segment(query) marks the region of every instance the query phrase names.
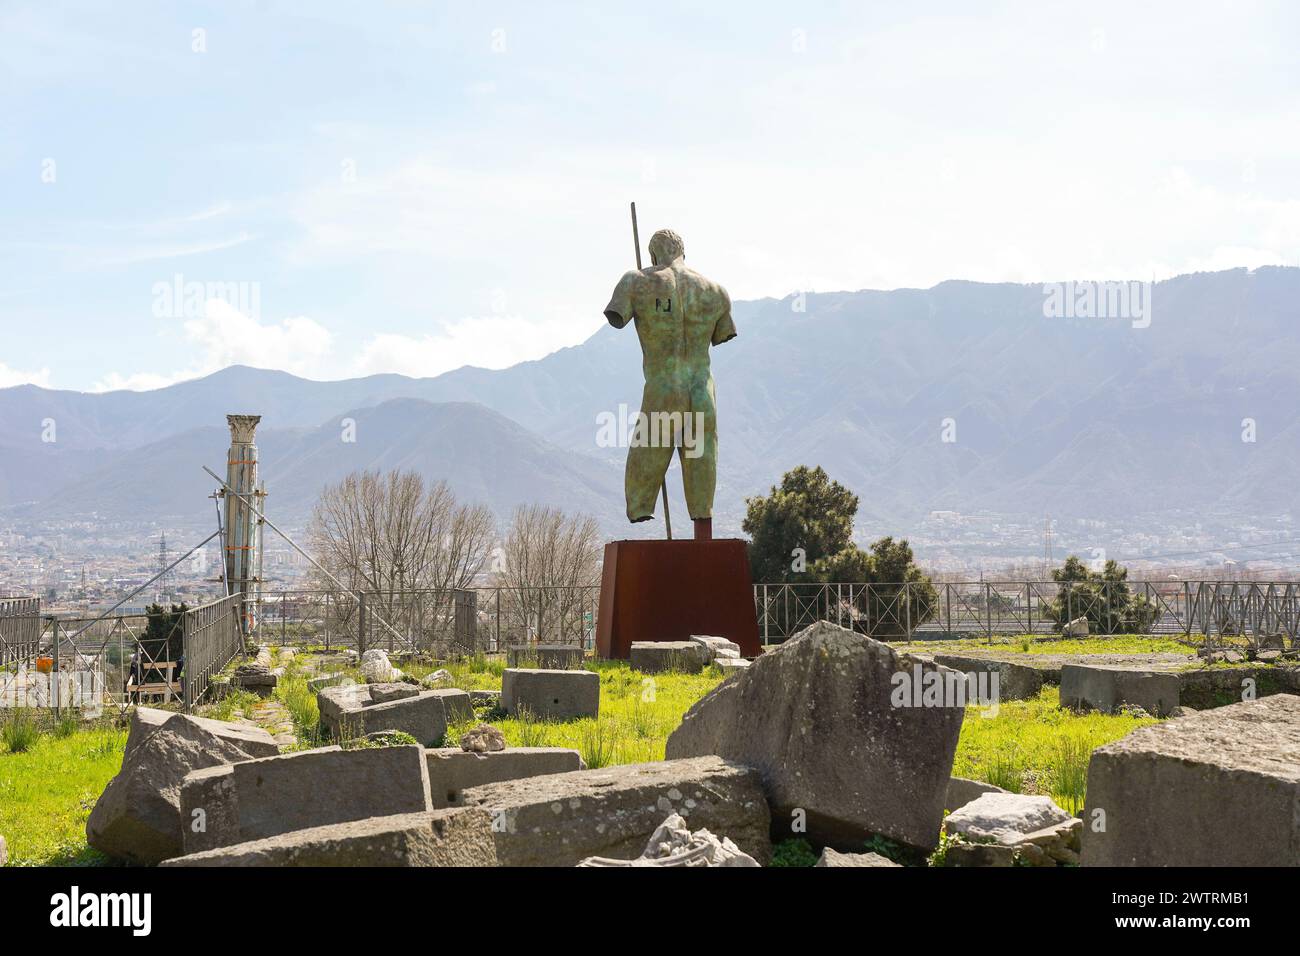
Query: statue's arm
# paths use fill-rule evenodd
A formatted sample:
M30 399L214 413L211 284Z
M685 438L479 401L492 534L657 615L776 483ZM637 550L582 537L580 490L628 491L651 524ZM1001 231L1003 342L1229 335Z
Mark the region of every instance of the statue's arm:
M714 327L711 339L712 345L716 346L724 343L735 337L737 333L731 314L731 304L729 296L724 289L718 288L722 298L722 308Z
M635 284L640 277L640 273L636 271L629 271L621 278L612 295L609 304L605 307L604 315L610 325L617 329L623 328L634 316L632 301Z

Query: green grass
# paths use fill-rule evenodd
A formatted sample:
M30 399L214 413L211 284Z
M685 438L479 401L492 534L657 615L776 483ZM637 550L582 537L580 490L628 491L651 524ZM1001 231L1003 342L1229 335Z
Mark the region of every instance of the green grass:
M84 824L93 802L120 767L126 731L109 725L76 726L66 721L38 727L34 738L27 730L0 732L0 831L8 839L11 862L18 865L105 862L85 845ZM988 718L975 706L966 711L952 774L985 780L1015 792L1047 793L1070 812L1081 813L1090 751L1156 720L1123 715L1077 714L1058 706L1058 688L1049 686L1034 700L1001 703L997 717ZM621 662L594 661L586 666L601 677L600 718L560 722L539 720L525 713L510 719L482 708L473 721L451 727L446 740L452 744L471 726L486 720L502 730L509 746L550 746L577 749L590 768L662 760L667 737L679 724L687 709L721 680L717 672L641 674ZM308 740L319 722L315 695L307 691L305 674L291 661L275 693L292 715L300 737ZM502 668L497 660L481 658L442 665L453 674L453 687L500 690ZM258 697L238 692L206 709L206 715L226 720L252 708ZM812 848L793 840L777 846L779 865L809 865ZM406 662L405 671L419 677L440 665Z
M251 713L254 706L259 702L260 698L253 692L242 689L237 689L227 693L222 699L211 704L203 706L199 711L201 716L218 720L234 720L247 713Z
M20 753L28 751L38 740L40 733L36 719L24 708L15 708L3 717L3 722L0 726L0 744L3 744L4 750L10 753Z
M900 642L891 644L899 651L926 653L951 653L966 650L991 650L1015 653L1040 654L1124 654L1177 653L1193 655L1195 649L1168 636L1134 635L1114 635L1083 638L1064 638L1050 635L1003 637L995 637L992 641L977 637L948 640ZM1193 635L1192 641L1199 643L1202 639L1200 635Z
M93 803L120 768L127 731L105 722L64 734L56 724L54 732L41 732L26 750L15 752L0 746L0 833L6 837L11 865L56 865L103 864L106 858L86 846L85 823Z
M297 744L293 749L310 749L324 744L320 728L320 716L316 693L308 688L308 673L299 654L294 656L285 666L285 670L278 680L273 695L286 708L293 722Z
M1092 749L1123 737L1136 728L1158 722L1153 718L1091 713L1077 714L1059 706L1059 688L1047 685L1036 699L1001 703L996 717L984 717L979 709L970 706L966 712L952 771L952 775L985 781L1015 792L1048 794L1063 808L1077 815L1082 812L1088 762Z
M632 670L623 662L591 661L586 667L601 676L600 717L561 722L538 720L527 714L512 718L489 715L490 722L501 729L509 746L539 746L564 747L578 750L589 768L662 760L667 737L678 726L686 710L722 679L714 672L695 675L669 672L650 676ZM450 728L446 740L452 742L481 719ZM483 685L472 689L500 689L500 679L474 681ZM488 676L469 671L474 677Z
M820 856L819 852L804 838L793 838L778 842L773 845L772 857L769 866L774 867L807 868L815 866Z

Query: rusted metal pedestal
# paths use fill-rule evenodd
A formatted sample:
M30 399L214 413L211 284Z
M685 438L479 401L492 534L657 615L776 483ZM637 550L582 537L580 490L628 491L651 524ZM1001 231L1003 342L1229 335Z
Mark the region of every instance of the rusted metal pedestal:
M756 656L761 652L750 571L745 542L738 539L712 539L704 540L623 540L608 543L605 548L596 643L600 657L627 659L632 642L688 640L691 635L720 635L739 645L744 656Z

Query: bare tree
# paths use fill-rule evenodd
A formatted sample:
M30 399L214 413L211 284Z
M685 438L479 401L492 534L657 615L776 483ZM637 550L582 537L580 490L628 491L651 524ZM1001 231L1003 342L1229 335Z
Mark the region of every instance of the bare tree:
M428 486L418 473L393 470L385 473L367 471L352 473L337 484L325 487L314 509L309 534L318 560L345 585L364 592L387 621L402 630L418 633L426 629L431 604L436 624L443 616L450 591L468 587L485 564L494 538L494 519L488 508L458 503L446 484L440 481ZM425 599L417 599L411 592L433 592Z
M502 546L502 568L497 576L499 585L505 589L502 595L503 608L519 636L534 636L543 641L566 642L581 637L584 612L593 604L600 571L600 536L596 520L588 515L567 515L560 509L536 505L517 508Z

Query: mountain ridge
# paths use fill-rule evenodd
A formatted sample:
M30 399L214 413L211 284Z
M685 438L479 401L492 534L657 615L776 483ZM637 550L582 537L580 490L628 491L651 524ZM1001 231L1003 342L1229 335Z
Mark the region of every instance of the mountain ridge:
M806 294L803 313L792 297L735 302L739 338L711 351L718 394L720 447L718 525L738 531L745 495L763 492L794 464L818 464L861 496L860 525L902 532L935 510L1070 514L1123 521L1141 514L1207 509L1256 517L1294 512L1300 496L1283 478L1300 458L1300 425L1289 419L1300 403L1299 268L1265 267L1189 274L1154 284L1150 327L1134 328L1130 320L1047 317L1042 285L948 280L930 288ZM439 416L426 421L459 455L374 446L336 459L364 468L406 462L488 488L496 509L511 507L510 494L528 494L528 483L506 481L474 455L522 455L553 499L599 511L609 530L620 529L622 449L598 447L596 415L640 406L640 354L634 331L601 328L582 343L499 371L469 365L427 379L387 374L325 382L240 365L153 392L84 393L22 385L0 390L0 510L33 513L91 499L84 481L114 456L207 426L221 428L226 411L262 413L261 432L307 453L279 433L301 427L316 435L313 454L327 458L327 433L342 418L406 399L447 407L440 415L466 418L458 429ZM396 443L414 440L384 420L399 413L392 407L371 423ZM286 501L311 483L285 461ZM54 418L59 436L55 447L35 447L42 420ZM124 488L110 482L105 513L128 511ZM674 515L686 514L676 471L669 483ZM473 421L487 430L481 449L469 442ZM1241 441L1246 419L1258 424L1256 441ZM470 405L501 416L489 426ZM951 420L956 441L941 438Z

